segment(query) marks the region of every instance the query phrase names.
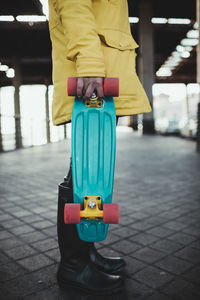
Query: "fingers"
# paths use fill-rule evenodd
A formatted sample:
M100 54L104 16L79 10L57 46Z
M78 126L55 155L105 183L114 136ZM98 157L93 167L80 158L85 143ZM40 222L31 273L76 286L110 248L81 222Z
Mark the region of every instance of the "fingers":
M79 96L79 97L83 95L84 82L83 77L79 77L77 81L77 96Z
M104 96L103 87L103 78L99 77L79 77L77 81L77 96L83 96L86 98L90 98L94 91L96 90L97 92L98 97L102 97Z
M88 98L91 97L92 94L96 89L98 97L102 97L104 96L103 89L103 78L99 77L90 77L92 78L87 78L86 86L88 86L85 89L84 97Z
M90 98L93 93L95 89L95 83L94 82L90 82L87 86L85 90L84 97L89 98Z

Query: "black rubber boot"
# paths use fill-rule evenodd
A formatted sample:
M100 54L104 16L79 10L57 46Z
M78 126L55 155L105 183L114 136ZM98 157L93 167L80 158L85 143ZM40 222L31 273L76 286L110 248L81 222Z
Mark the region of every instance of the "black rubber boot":
M91 248L93 248L93 243L83 242L85 241L80 240L76 229L76 225L64 224L64 207L65 203L73 203L73 195L72 190L69 186L69 182L65 181L59 185L58 208L58 217L57 221L58 235L58 241L61 255L61 259L58 270L57 275L57 279L60 286L65 287L72 287L80 289L88 293L96 295L107 295L121 291L123 287L123 281L121 276L113 275L108 274L100 270L97 267L94 262L91 261L90 254Z
M98 269L110 274L117 275L121 273L126 265L125 261L119 257L112 257L114 258L108 257L104 257L99 253L97 251L94 245L92 245L92 247L90 249L90 261L94 263Z

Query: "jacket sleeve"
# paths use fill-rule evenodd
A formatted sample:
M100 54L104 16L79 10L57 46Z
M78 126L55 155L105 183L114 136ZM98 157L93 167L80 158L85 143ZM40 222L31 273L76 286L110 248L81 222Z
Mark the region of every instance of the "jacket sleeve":
M97 30L97 28L92 5L92 0L57 0L58 6L58 12L60 16L62 25L64 29L67 47L67 59L76 62L77 76L81 77L94 76L105 77L105 67L103 54L101 49L101 45Z

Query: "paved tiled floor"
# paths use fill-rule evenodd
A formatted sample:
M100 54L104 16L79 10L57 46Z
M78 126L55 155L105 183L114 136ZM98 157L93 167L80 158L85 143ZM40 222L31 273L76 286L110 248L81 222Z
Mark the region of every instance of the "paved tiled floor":
M134 133L120 133L118 138L114 200L120 204L120 225L112 225L107 238L104 242L97 245L103 255L123 255L127 262L126 273L126 290L121 294L114 297L102 297L105 299L129 299L168 300L172 299L181 300L200 300L200 156L195 151L195 142L173 137L149 136L140 136ZM61 181L66 172L69 161L69 142L64 142L7 153L0 155L0 187L1 191L0 238L1 249L0 254L0 279L1 283L0 298L4 300L26 299L33 300L52 300L57 299L76 300L80 299L88 300L100 298L79 293L73 290L60 291L56 283L55 275L59 258L56 236L57 183Z

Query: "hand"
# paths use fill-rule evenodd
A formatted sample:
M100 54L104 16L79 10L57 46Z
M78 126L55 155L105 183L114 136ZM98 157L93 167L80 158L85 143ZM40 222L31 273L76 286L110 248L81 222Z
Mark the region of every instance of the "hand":
M77 81L77 96L82 96L86 98L90 98L94 91L95 89L97 92L98 97L104 97L103 86L103 78L101 77L79 77Z

